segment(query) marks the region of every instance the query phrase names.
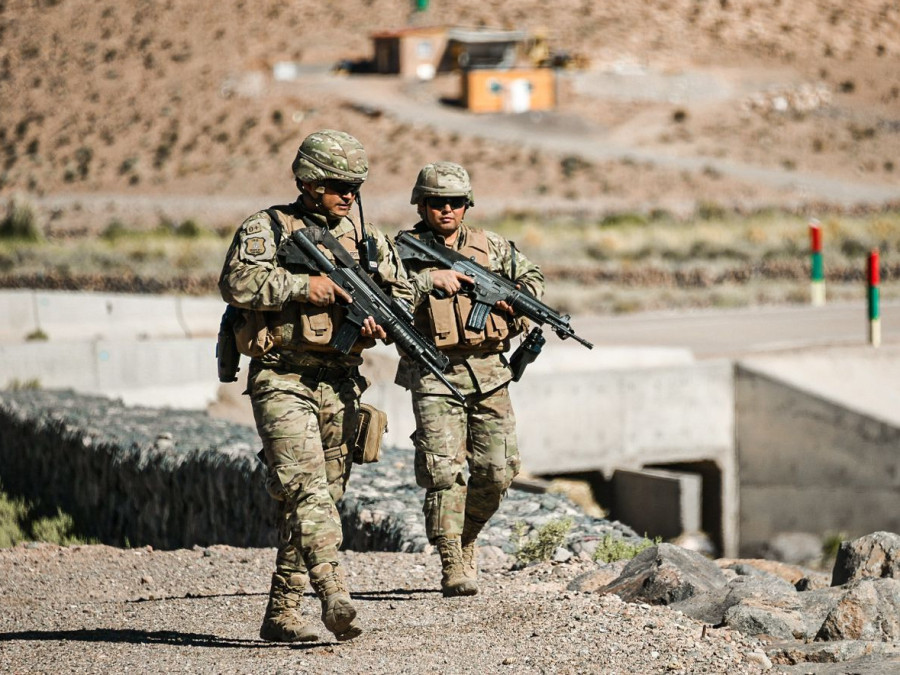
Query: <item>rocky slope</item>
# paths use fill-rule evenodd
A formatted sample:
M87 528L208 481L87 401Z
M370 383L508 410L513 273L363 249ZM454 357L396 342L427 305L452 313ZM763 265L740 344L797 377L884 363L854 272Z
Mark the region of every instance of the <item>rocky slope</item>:
M569 207L588 212L665 207L687 209L708 201L743 207L787 203L795 207L820 200L805 188L813 175L900 190L900 120L896 114L900 103L900 8L888 0L779 2L763 4L738 0L598 4L573 0L556 3L479 1L433 2L426 13L410 17L410 3L376 0L326 8L307 0L292 3L194 0L186 2L97 2L6 0L0 4L0 188L40 197L55 228L96 227L113 219L157 221L192 214L211 224L224 226L264 201L293 194L288 167L299 139L316 128L339 127L357 135L370 150L375 213L399 218L418 167L440 157L464 162L472 171L482 206L497 201L513 209ZM546 33L553 48L582 56L589 69L562 74L559 110L516 140L496 141L472 131L449 131L426 115L415 122L360 105L350 95L367 77L335 78L326 71L336 60L370 58L369 30L404 27L408 23L503 27ZM599 145L632 149L639 158L589 159L531 144L528 139L561 129L576 133L587 125L601 131ZM455 75L447 79L394 93L440 110L440 96L458 89ZM722 171L730 162L797 177L794 186L765 187L749 172L735 178ZM271 66L287 59L319 79L275 83ZM695 159L691 165L673 166L672 159ZM491 116L495 125L507 126L504 116ZM329 92L315 88L325 79Z

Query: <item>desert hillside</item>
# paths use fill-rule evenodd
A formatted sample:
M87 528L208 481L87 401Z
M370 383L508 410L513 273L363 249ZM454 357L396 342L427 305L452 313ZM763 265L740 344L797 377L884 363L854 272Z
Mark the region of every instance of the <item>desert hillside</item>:
M883 205L900 197L900 5L890 0L661 1L633 3L486 1L431 2L427 12L411 15L412 2L368 0L348 4L230 0L84 2L7 0L0 3L0 185L3 196L23 193L45 208L50 227L63 229L107 224L109 220L193 216L217 226L294 192L288 166L301 138L317 128L338 127L359 136L369 151L373 171L366 192L375 217L400 220L413 215L406 201L418 167L439 158L459 161L471 168L480 208L573 210L590 214L660 208L689 211L706 202L747 209L774 205L820 211L830 206ZM457 75L447 75L422 84L369 75L335 75L329 68L338 61L371 58L370 31L403 27L413 22L420 25L489 26L545 33L554 49L581 56L587 68L560 72L558 110L523 120L493 114L459 130L440 122L441 98L457 88ZM585 136L584 153L560 152L538 139L551 132ZM302 76L295 82L275 82L271 67L282 60L300 63ZM375 85L388 105L364 105L367 88ZM839 201L830 186L847 186ZM520 125L520 135L497 134Z

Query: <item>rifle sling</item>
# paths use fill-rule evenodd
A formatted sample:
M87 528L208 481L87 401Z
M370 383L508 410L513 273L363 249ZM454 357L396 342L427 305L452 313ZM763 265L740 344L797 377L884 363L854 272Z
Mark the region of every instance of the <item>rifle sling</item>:
M316 244L322 243L334 255L335 259L342 267L352 268L358 264L330 231L312 221L309 217L304 215L301 219L305 227L304 228L311 236L307 237ZM283 228L277 215L276 207L265 210L272 222L272 227L275 238L276 246L280 245L283 235Z

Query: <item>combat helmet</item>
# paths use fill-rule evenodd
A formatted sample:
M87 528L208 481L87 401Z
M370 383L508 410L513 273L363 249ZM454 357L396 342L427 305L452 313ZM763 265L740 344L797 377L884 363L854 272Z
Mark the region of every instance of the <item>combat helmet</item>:
M474 206L474 199L469 175L461 165L450 162L435 162L424 166L419 173L411 197L410 204L419 204L421 200L431 196L463 196L467 198L469 207Z
M326 129L309 134L302 142L292 164L292 172L299 182L313 182L328 179L335 179L355 183L361 183L366 180L368 172L368 159L362 144L353 136L341 131Z

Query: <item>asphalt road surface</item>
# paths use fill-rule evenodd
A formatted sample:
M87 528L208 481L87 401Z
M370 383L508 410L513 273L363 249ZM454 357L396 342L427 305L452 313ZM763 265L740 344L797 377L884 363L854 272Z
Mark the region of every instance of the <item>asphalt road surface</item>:
M862 301L858 303L831 304L820 307L804 306L747 308L731 310L707 310L668 312L653 312L615 316L596 316L576 317L572 323L578 333L599 346L643 346L688 348L699 358L729 357L759 353L767 353L814 347L868 345L869 324L866 304ZM881 338L884 345L900 343L900 302L881 303Z

